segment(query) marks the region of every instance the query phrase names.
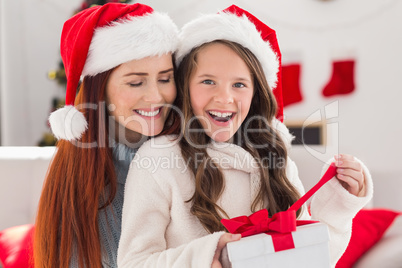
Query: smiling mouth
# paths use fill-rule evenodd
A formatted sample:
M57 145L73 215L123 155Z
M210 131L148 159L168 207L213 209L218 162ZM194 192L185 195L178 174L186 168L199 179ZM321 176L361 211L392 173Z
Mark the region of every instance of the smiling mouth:
M229 112L225 112L223 113L215 111L208 111L209 115L211 116L213 120L215 120L219 122L227 122L232 119L235 114L236 113Z
M137 113L142 116L147 117L152 117L156 116L161 112L162 108L163 107L161 107L156 110L152 111L148 111L140 110L141 109L133 110Z

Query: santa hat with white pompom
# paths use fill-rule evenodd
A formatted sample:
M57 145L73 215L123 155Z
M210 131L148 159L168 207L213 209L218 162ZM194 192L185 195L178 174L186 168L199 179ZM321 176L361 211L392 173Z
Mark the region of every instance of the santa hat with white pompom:
M49 121L52 131L56 138L72 141L80 139L88 127L84 114L77 110L74 106L77 88L81 77L95 75L111 69L123 63L144 58L150 56L157 56L174 52L178 44L178 29L171 19L165 14L157 13L149 6L137 3L133 4L109 3L102 6L95 6L82 11L66 21L63 27L61 38L61 54L65 69L67 82L65 106L50 114Z
M235 5L231 6L216 14L212 14L202 15L184 25L179 35L180 42L178 49L175 54L176 60L176 64L180 64L184 57L189 54L191 50L203 44L211 42L215 40L227 40L237 43L250 50L260 62L269 86L275 96L278 106L276 118L272 122L273 127L278 130L285 143L289 148L294 137L290 134L288 128L282 123L283 119L283 109L281 63L281 53L276 36L276 32L249 12Z

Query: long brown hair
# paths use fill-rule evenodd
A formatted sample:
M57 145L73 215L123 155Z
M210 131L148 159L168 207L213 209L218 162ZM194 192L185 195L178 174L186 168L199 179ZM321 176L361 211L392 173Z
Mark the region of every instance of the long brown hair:
M178 97L175 104L180 106L184 116L184 127L182 133L184 138L180 139L180 144L182 155L195 176L195 191L192 197L188 202L192 202L191 213L197 217L208 232L213 232L225 229L220 221L223 217L229 217L224 210L216 204L225 187L223 175L219 168L206 153L206 145L210 142L210 138L202 131L188 131L188 129L202 129L200 122L195 120L190 103L189 82L197 64L197 56L200 50L209 44L218 42L227 46L237 53L247 65L253 77L254 94L248 115L234 137L234 142L250 153L258 161L261 179L261 186L256 197L251 206L253 212L264 207L268 209L270 215L288 209L299 197L299 193L286 177L287 149L277 130L272 125L272 121L275 116L277 107L275 98L267 83L263 70L257 58L246 48L236 43L224 40L218 40L202 45L192 50L183 60L178 69L176 76L176 84L178 91ZM247 128L265 130L257 132L246 133ZM203 156L201 161L199 155Z
M76 100L76 104L92 105L83 111L88 123L88 129L83 135L79 142L71 142L60 140L57 145L57 150L48 170L39 205L36 222L34 245L34 257L35 267L68 267L73 254L77 256L80 267L101 267L101 246L99 237L98 220L99 210L104 208L112 202L116 193L117 182L112 155L112 150L109 146L108 137L108 119L104 104L106 97L106 86L108 78L112 70L110 70L92 77L85 77L81 86Z

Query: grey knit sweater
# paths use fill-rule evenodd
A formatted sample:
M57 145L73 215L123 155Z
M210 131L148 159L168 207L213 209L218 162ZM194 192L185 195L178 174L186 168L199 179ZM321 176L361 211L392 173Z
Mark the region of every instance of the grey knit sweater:
M102 267L117 267L117 251L119 243L121 231L121 223L125 184L129 166L137 150L138 149L133 149L119 143L114 143L113 148L113 158L117 179L117 189L115 197L111 205L99 212L99 220L98 220L100 236L102 248ZM70 261L70 268L79 268L77 254L74 253Z
M117 188L116 195L111 205L99 212L99 226L102 248L102 267L117 267L117 251L120 239L121 229L122 210L124 198L124 189L129 166L137 150L138 149L133 149L119 143L115 143L113 149L113 156L116 174L117 176Z

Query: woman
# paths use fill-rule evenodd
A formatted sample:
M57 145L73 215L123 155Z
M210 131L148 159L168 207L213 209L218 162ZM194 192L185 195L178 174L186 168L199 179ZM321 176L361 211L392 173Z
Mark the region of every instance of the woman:
M34 257L35 267L116 267L117 248L120 237L124 186L129 164L140 144L150 136L158 135L164 128L165 121L169 122L170 106L176 96L176 88L174 83L172 53L177 47L177 28L168 16L155 12L148 6L136 3L131 5L115 3L85 9L65 22L61 38L61 53L67 77L66 106L53 113L49 119L52 130L58 139L57 152L49 168L39 205L35 232ZM83 79L76 99L76 90L81 76Z

